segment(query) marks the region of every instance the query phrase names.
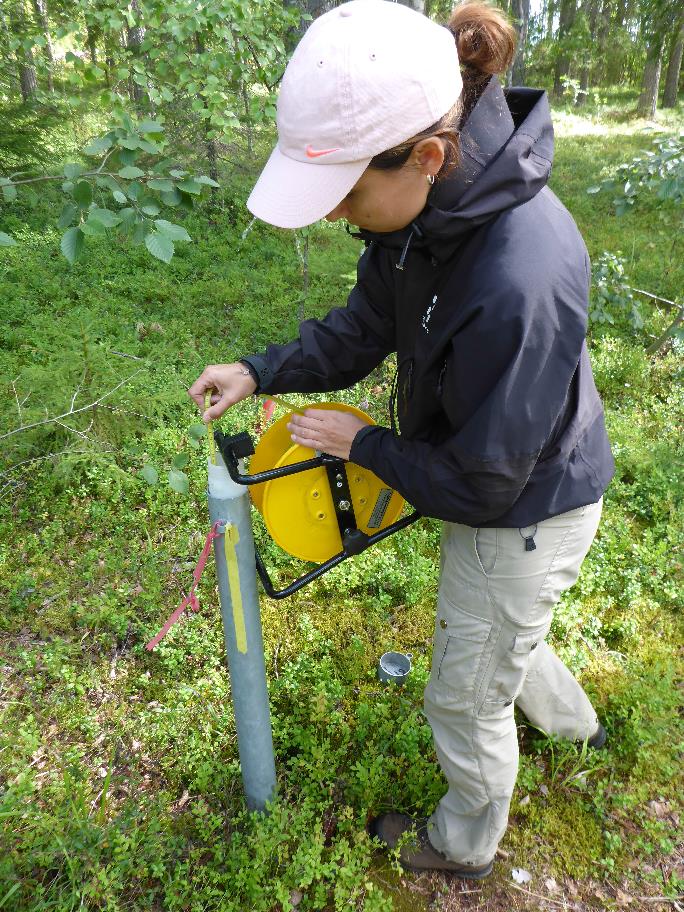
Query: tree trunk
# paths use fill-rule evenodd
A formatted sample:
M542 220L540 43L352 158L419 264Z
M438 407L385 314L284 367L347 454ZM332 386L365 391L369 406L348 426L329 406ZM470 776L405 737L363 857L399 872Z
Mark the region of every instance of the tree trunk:
M599 0L599 5L600 9L597 18L597 30L596 35L597 53L596 57L597 63L594 69L594 79L597 84L603 84L606 70L607 45L612 25L612 7L611 0Z
M51 39L46 4L45 0L33 0L33 7L36 20L42 31L45 42L45 56L47 60L47 83L49 92L54 92L53 69L54 71L54 56Z
M208 164L209 175L212 180L218 182L218 155L217 144L215 140L209 137L210 129L209 120L203 120L204 141ZM200 56L204 54L206 49L203 38L198 32L195 36L195 47L196 53ZM217 188L211 188L211 193L213 198ZM236 40L233 33L234 42Z
M618 0L615 10L614 23L615 28L622 28L629 17L630 10L629 9L630 4L629 0Z
M217 144L215 140L208 137L209 125L205 120L205 145L208 163L209 177L218 183L219 178L218 167L218 159ZM211 187L211 194L214 195L217 188Z
M144 28L140 23L139 17L140 11L138 0L131 0L130 7L137 15L136 20L136 24L132 27L126 24L126 47L136 59L140 55L140 50L144 35ZM142 101L144 94L142 87L131 77L129 80L129 95L131 100L134 104L138 104Z
M664 39L662 35L651 37L648 48L642 83L642 89L637 108L637 115L653 119L656 112L664 46Z
M590 36L590 45L583 50L585 55L580 75L580 88L575 103L576 108L584 105L588 98L588 91L590 79L591 62L593 58L596 41L597 24L599 9L599 0L589 0L588 13L588 20Z
M577 10L577 0L561 0L560 7L560 17L558 35L558 40L561 41L568 36L574 22ZM567 76L570 68L570 54L562 52L559 56L555 66L553 95L557 99L562 99L565 90L562 82L563 77Z
M666 78L663 105L664 108L671 108L675 107L677 102L679 79L684 49L684 20L682 20L678 30L674 34L670 52Z
M335 7L338 4L332 0L299 0L295 5L300 8L302 13L306 13L312 18L307 20L301 19L298 27L296 31L297 41L303 36L312 21Z
M548 0L548 4L546 10L546 32L545 36L549 41L553 36L553 22L556 9L554 0Z
M20 44L15 53L17 68L17 73L21 95L24 103L28 102L37 93L37 80L32 51L24 49ZM29 33L29 25L24 0L9 6L9 22L10 30L16 41L23 42Z
M86 23L87 43L91 62L95 67L97 64L97 37L96 30L92 24Z
M424 0L397 0L400 4L405 5L410 8L424 15L425 9L425 4Z
M119 46L111 36L105 33L103 37L105 64L105 81L107 86L110 87L113 81L113 75L117 53Z
M524 64L529 22L530 0L512 0L511 9L511 14L517 34L517 48L511 71L510 84L517 86L524 86L525 82Z
M245 115L245 122L247 142L247 150L249 158L252 159L254 154L253 133L250 108L248 88L244 78L241 81L241 90Z
M31 51L17 52L17 57L19 68L19 76L20 88L23 102L27 102L37 93L37 80L35 68L33 64L33 57Z

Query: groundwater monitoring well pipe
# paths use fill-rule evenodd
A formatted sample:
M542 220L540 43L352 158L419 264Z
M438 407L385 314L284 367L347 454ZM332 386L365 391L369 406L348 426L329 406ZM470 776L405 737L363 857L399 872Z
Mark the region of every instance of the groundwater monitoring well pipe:
M215 463L208 461L208 493L209 511L212 524L219 523L214 544L217 576L243 783L247 806L252 810L264 811L266 803L275 795L276 778L257 584L255 555L249 499L246 487L237 484L230 478L220 454L215 453Z

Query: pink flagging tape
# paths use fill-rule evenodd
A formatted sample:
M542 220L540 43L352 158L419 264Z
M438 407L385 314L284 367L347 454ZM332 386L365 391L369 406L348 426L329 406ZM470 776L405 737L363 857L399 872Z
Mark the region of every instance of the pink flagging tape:
M207 562L214 539L223 533L218 531L219 526L223 525L223 521L216 521L207 535L205 542L193 575L193 584L188 594L177 608L169 617L161 629L150 642L146 643L146 650L152 651L179 619L188 606L196 613L199 609L200 605L195 591Z
M262 405L262 412L257 418L255 431L258 436L264 433L273 416L274 411L276 407L276 402L271 399L265 399Z

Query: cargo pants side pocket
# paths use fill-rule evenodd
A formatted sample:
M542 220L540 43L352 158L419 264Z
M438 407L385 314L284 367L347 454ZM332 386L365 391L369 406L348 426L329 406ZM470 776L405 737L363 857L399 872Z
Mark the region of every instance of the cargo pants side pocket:
M486 687L478 712L480 716L494 715L509 708L522 690L532 652L542 643L549 629L548 623L543 626L531 631L509 635L503 634L499 650L494 650L498 655L493 672Z
M451 704L452 708L463 707L474 704L476 686L492 628L492 621L470 614L440 593L435 629L431 676L429 686Z

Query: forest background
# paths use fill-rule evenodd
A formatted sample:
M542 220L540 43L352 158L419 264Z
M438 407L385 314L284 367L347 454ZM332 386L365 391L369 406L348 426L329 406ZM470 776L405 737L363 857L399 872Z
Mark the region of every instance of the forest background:
M558 149L550 183L578 221L594 263L588 342L617 463L601 527L578 582L557 609L550 640L594 698L610 736L606 751L590 751L544 736L519 717L520 771L508 830L492 879L476 888L435 875L407 876L375 849L364 830L369 816L391 807L417 815L428 813L445 790L420 706L430 661L440 524L427 520L356 558L282 604L261 598L280 797L267 818L245 813L214 580L210 568L199 589L203 610L178 624L152 656L142 646L185 593L207 529L205 439L186 389L207 363L226 361L295 335L298 321L342 303L352 284L360 245L336 225L285 233L250 220L245 198L273 143L276 89L289 55L309 22L334 4L241 0L130 0L0 0L0 315L2 398L0 420L0 909L24 912L51 910L397 910L682 908L681 815L683 737L681 692L683 495L682 434L684 111L680 93L684 6L673 0L551 0L531 9L527 0L505 5L520 34L519 52L506 82L545 87L551 94ZM336 399L361 406L385 424L393 367L390 362ZM379 685L374 676L377 658L388 647L413 652L415 669L403 690ZM255 535L273 576L285 582L296 570L255 519ZM249 402L229 412L223 429L258 431L262 406ZM443 22L448 3L411 4Z

